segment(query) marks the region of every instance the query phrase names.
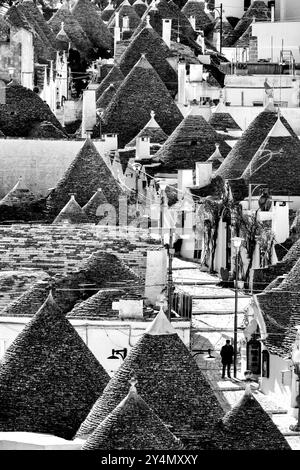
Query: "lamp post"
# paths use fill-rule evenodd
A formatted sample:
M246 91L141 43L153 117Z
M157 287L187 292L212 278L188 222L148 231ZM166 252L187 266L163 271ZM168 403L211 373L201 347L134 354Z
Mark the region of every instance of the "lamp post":
M298 344L296 348L294 350L292 354L292 360L294 368L294 372L297 376L298 388L298 394L296 398L297 405L298 409L298 418L297 423L296 425L292 425L290 426L290 430L296 432L300 432L300 362L299 337L299 333L300 329L298 326L298 335L297 333L298 339Z
M223 5L221 2L220 5L221 6L212 8L212 11L217 11L219 13L220 21L220 54L222 54L222 43L223 25Z
M200 354L208 353L208 355L203 358L207 361L213 361L217 358L211 354L212 349L208 348L209 349L203 349L205 350L199 349L200 350L196 349L192 350L192 357L195 357Z
M238 317L238 270L239 262L238 264L239 253L240 247L243 240L241 237L233 237L232 240L234 246L236 250L235 259L235 269L236 273L235 278L235 300L234 321L234 378L238 377L237 376L237 331L238 321L237 323Z
M126 358L127 354L127 348L122 348L124 349L115 350L117 349L112 349L112 355L107 358L108 359L118 359L117 355L119 355L122 359L123 361Z

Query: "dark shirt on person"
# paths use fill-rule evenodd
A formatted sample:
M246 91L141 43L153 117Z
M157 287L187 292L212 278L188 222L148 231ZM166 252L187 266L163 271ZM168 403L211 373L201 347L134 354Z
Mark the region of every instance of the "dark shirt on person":
M233 356L234 354L234 350L232 345L224 345L221 350L220 356L221 354L222 362L223 364L232 363Z

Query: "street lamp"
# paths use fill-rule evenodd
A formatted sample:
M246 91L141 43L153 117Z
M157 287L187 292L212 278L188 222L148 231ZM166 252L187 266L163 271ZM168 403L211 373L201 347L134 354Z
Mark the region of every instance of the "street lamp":
M300 432L300 354L299 345L298 343L296 350L295 348L292 354L292 360L294 368L294 373L297 375L298 379L297 378L298 386L298 394L296 398L297 405L298 409L298 420L296 425L292 425L290 426L290 430L296 432ZM299 335L299 328L298 326L298 337Z
M233 246L234 246L236 250L235 259L235 269L236 273L235 286L235 301L234 322L234 378L238 377L237 376L237 332L238 304L238 270L239 262L238 264L239 253L240 247L243 240L241 237L234 237L232 238Z
M126 358L127 354L127 348L123 348L118 350L112 349L112 355L107 357L107 359L120 359L116 356L118 355L124 360Z
M203 354L207 352L209 354L203 358L207 361L214 361L216 359L215 356L211 355L211 351L213 351L209 348L206 350L196 349L192 350L193 355L191 356L193 357L197 356L199 354Z

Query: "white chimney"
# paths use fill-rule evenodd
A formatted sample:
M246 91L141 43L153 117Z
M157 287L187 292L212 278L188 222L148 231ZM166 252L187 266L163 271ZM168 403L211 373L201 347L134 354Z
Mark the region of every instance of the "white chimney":
M203 64L190 64L190 74L189 76L190 82L201 82L203 78Z
M189 18L188 18L191 25L194 30L196 30L196 17L194 16L189 16Z
M128 31L130 29L129 26L129 17L127 16L123 16L122 21L122 30L124 31Z
M273 3L271 6L271 22L274 22L275 20L275 6Z
M96 124L96 91L92 89L87 89L83 91L83 96L82 119L82 137L86 137L88 132L92 132L94 127Z
M203 31L199 31L199 33L197 37L196 42L201 46L202 50L202 54L205 54L205 42L204 33Z
M186 64L184 60L179 60L178 65L178 104L186 105Z
M204 187L210 183L212 178L212 162L196 162L196 186L201 187L199 188Z
M136 140L136 154L135 158L137 159L146 158L150 157L150 137L149 137L143 136L145 137L137 137Z
M186 188L195 186L194 185L193 180L193 171L192 169L189 169L185 170L178 170L178 191L180 192L184 192Z
M119 12L116 12L115 15L115 19L114 36L114 52L116 55L116 46L118 41L120 41L121 37L120 31L119 20Z
M170 49L171 43L171 33L172 23L172 19L163 19L162 22L162 37L164 41Z
M115 27L119 28L120 27L119 20L119 13L117 10L115 13Z

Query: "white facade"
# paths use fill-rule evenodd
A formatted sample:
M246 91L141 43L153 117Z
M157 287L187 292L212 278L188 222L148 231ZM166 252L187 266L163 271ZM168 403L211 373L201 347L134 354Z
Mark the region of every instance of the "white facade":
M119 367L122 359L116 360L107 359L112 353L112 349L120 349L127 348L128 353L142 336L152 320L142 321L113 319L109 320L94 321L86 320L72 320L71 318L70 322L74 327L85 343L111 376ZM31 319L27 317L20 318L12 317L0 317L0 344L2 344L2 353L7 349L24 327ZM190 344L190 321L179 321L173 320L172 324L179 336L188 348Z
M299 89L300 81L298 76L295 77L291 75L263 75L226 75L225 80L225 101L230 103L231 106L236 106L249 107L254 106L259 103L260 107L265 106L268 102L268 98L266 94L264 85L266 78L268 84L274 89L274 103L280 103L283 108L289 107L292 108L299 107L300 102L299 97Z
M299 14L293 13L294 18L298 17L298 21L265 22L257 22L252 25L252 35L257 37L258 51L258 60L262 59L271 60L271 62L280 62L280 53L282 49L291 51L297 63L300 61L300 52L299 48L300 44L300 2L298 1L297 3L299 7Z
M284 21L293 21L295 17L296 18L299 19L300 17L300 4L299 0L276 0L275 3L275 17L277 20Z

